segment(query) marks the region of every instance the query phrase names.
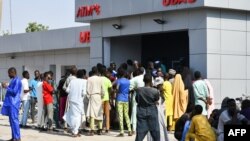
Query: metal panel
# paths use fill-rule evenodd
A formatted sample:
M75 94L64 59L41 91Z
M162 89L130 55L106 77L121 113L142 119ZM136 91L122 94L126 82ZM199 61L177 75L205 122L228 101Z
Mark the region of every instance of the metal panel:
M141 18L141 33L155 32L162 31L163 31L163 25L161 24L156 23L154 20L155 19L162 19L162 14L160 13L157 13L155 14L142 15Z
M132 7L132 14L138 14L152 12L153 10L153 4L155 0L143 0L143 2L142 4L142 0L133 0Z
M140 16L135 16L131 17L125 17L121 19L121 25L123 26L121 30L121 34L124 35L139 34L141 30L141 27Z

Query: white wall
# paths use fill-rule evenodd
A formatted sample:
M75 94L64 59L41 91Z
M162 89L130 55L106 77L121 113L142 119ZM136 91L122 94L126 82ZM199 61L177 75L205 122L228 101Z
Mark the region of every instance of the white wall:
M2 81L6 81L9 79L7 73L8 68L11 67L16 67L18 74L21 78L22 75L23 67L30 72L31 78L33 77L33 73L36 69L42 72L48 71L50 65L56 65L56 81L59 81L61 76L65 74L61 74L61 66L64 66L75 65L79 68L83 68L87 70L88 71L90 70L90 66L89 62L90 62L89 48L76 48L78 49L74 49L52 50L48 51L32 52L28 52L20 53L16 54L16 55L15 59L11 59L8 55L0 55L0 82Z
M83 26L81 27L74 27L70 28L60 29L46 31L27 33L17 34L5 36L0 37L0 54L9 53L29 52L34 51L42 51L54 49L62 49L77 48L88 47L91 45L88 43L81 43L79 39L80 39L80 32L89 31L91 27L87 26Z
M250 72L249 45L250 42L249 33L250 28L248 26L250 22L249 16L250 14L249 12L239 11L235 11L210 9L207 13L207 30L206 28L207 36L207 76L215 88L215 97L216 103L220 103L224 97L228 96L233 98L240 97L244 93L250 94L249 72Z

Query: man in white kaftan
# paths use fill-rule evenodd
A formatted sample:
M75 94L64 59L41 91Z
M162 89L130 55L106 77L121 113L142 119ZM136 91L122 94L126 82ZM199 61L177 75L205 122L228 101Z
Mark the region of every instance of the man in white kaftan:
M66 90L68 94L68 103L69 108L64 117L64 118L66 122L70 127L74 136L78 135L78 131L84 119L81 118L85 115L85 114L83 101L86 94L87 82L87 80L83 79L83 75L84 77L82 70L78 70L80 71L77 71L77 79L75 79L71 80L67 89Z
M135 77L130 80L130 90L134 90L141 87L145 87L143 86L145 85L143 80L144 76L144 70L145 72L144 68L140 68L140 73L139 75ZM136 123L137 119L136 117L137 113L136 115L137 103L135 99L136 94L135 90L132 96L132 108L131 121L133 128L133 135L136 130L136 126L137 122Z
M38 82L36 89L37 95L37 108L38 108L37 112L38 110L37 115L37 125L38 127L42 127L44 123L42 120L43 112L43 108L44 104L43 101L42 86L43 83L42 82Z

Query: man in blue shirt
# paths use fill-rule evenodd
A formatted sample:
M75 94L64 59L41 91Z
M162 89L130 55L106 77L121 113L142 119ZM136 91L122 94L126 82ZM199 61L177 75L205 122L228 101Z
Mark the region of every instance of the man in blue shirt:
M128 132L128 136L132 136L131 125L130 126L129 111L129 92L130 82L126 77L125 79L126 74L125 70L121 68L119 68L118 71L118 75L119 79L117 80L116 81L114 85L116 85L118 92L116 96L117 108L117 110L119 118L120 134L117 136L122 137L124 136L124 128L123 124L124 120L123 117L125 117L125 119L129 133Z
M31 98L30 101L31 99L30 103L31 105L30 104L31 108L31 115L32 123L36 122L35 121L35 106L37 102L37 93L36 91L38 82L42 81L40 79L40 74L39 70L35 70L34 73L35 78L31 80L29 84L30 84L30 88L31 90L30 94Z
M21 101L20 99L21 95L22 87L21 79L17 77L16 70L14 67L8 69L8 74L11 80L9 85L6 83L2 83L3 88L6 88L6 94L3 106L1 113L4 115L9 116L9 120L12 132L12 139L9 140L12 141L21 141L20 131L19 122L18 118L20 105Z

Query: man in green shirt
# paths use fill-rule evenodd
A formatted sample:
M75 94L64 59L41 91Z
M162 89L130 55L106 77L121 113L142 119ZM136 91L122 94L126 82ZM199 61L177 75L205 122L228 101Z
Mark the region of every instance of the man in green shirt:
M101 70L102 79L103 79L104 96L102 98L103 103L104 119L105 117L104 121L106 126L106 133L108 133L110 128L110 101L109 103L110 98L110 94L112 90L112 84L110 80L107 78L109 78L111 74L107 71L106 67L103 66Z

